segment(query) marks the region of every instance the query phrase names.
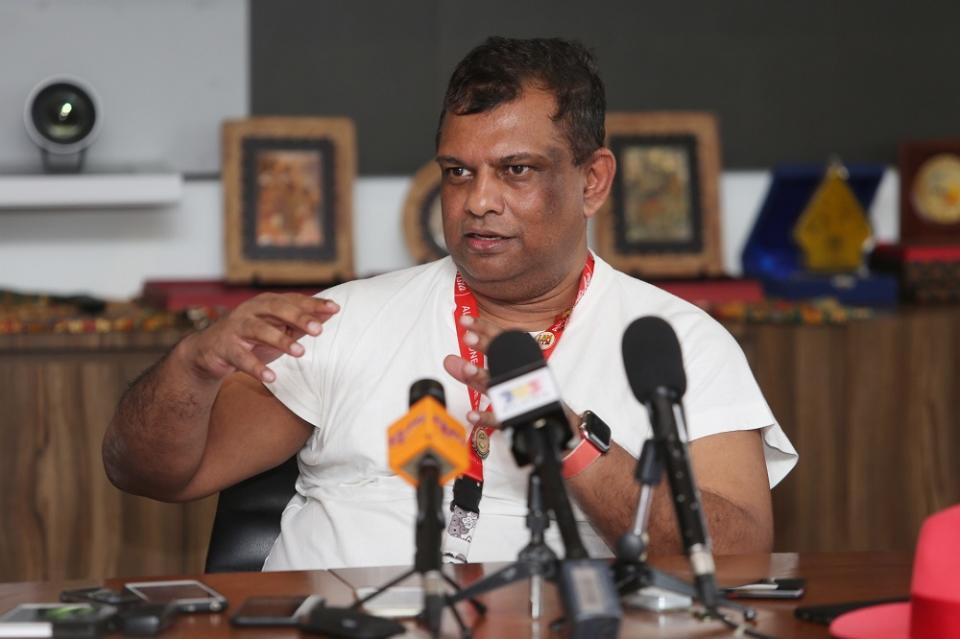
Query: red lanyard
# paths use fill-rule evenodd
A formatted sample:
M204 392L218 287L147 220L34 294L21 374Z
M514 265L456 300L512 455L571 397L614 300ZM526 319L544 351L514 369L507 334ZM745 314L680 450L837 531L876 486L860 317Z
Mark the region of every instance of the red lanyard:
M460 324L460 319L465 316L478 317L478 309L475 297L458 272L455 280L454 297L455 305L454 316L461 356L480 369L484 368L485 361L484 354L465 344L464 337L467 329ZM580 301L591 281L595 261L592 254L588 252L586 263L580 277L578 292L573 305L556 316L549 328L537 335L537 340L543 352L544 358L548 359L558 344L574 307ZM494 429L488 427L474 426L471 433L471 463L465 474L479 482L483 482L483 460L489 455L490 445L490 436ZM481 393L469 387L470 402L473 411L479 412Z

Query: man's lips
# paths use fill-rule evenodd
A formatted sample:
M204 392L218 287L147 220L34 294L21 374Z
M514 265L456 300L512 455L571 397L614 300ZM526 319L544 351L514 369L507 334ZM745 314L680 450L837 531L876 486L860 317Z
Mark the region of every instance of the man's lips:
M474 250L481 251L487 251L494 250L500 247L512 238L511 237L491 232L469 232L464 234L468 247Z

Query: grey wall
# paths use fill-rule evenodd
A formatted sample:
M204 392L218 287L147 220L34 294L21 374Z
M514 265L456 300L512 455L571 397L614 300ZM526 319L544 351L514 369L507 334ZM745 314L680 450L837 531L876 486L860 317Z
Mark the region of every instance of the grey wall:
M159 163L187 173L208 173L220 170L219 121L247 114L247 4L239 0L1 0L0 5L0 171L14 165L39 164L39 154L26 135L22 121L25 99L36 84L51 76L64 74L80 77L96 89L102 104L102 128L99 138L87 154L89 163L115 165Z
M251 111L260 114L345 114L356 118L362 174L409 174L432 155L434 126L445 82L457 59L487 35L576 37L595 49L607 84L611 110L670 109L707 109L720 113L725 164L734 168L766 167L782 161L822 162L835 151L847 160L895 163L897 141L904 138L960 136L960 91L955 87L958 61L956 27L960 22L960 3L941 0L851 2L842 0L676 0L664 1L490 0L479 4L434 0L319 2L288 0L251 0Z

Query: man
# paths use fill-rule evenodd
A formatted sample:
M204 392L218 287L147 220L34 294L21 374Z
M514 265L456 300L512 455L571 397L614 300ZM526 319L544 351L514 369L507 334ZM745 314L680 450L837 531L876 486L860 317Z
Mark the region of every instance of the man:
M586 224L609 195L616 159L603 145L604 93L591 56L579 45L558 40L490 39L467 55L454 72L444 102L437 138L437 161L441 168L444 235L451 257L430 264L336 287L317 298L265 294L250 300L206 330L188 336L126 393L104 439L104 461L110 479L122 489L166 500L189 500L211 494L300 453L297 493L283 514L281 532L264 569L406 564L413 558L414 492L387 468L385 428L405 412L408 387L414 380L429 377L443 381L449 412L475 426L473 441L483 479L478 520L457 506L448 539L460 540L455 553L470 561L511 560L527 541L525 471L515 467L505 433L493 431L487 442L476 429L494 424L483 396L488 378L481 357L493 336L505 328L539 332L565 402L577 415L590 408L612 428L612 444L605 454L587 441L570 454L568 487L581 511L581 533L591 554L604 553L632 523L639 490L633 478L634 460L650 431L645 411L630 393L619 358L623 328L640 315L660 315L673 324L681 341L689 383L686 400L693 462L716 552L768 552L773 539L769 487L787 473L797 457L763 400L740 349L726 332L701 311L649 285L619 273L587 251ZM666 487L655 498L650 530L654 552L677 551L679 544ZM554 525L547 541L558 542Z

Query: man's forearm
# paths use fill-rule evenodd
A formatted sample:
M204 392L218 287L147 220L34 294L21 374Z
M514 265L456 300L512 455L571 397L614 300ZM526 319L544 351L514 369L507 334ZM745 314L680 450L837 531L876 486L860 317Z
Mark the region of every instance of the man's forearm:
M624 532L632 529L641 488L634 478L636 460L615 443L608 454L567 482L572 495L611 549L615 549L617 541ZM725 498L702 488L701 493L702 504L714 551L718 554L769 552L772 546L772 525L768 522L761 522L748 511ZM682 553L682 546L668 484L663 480L655 490L648 528L651 553L658 554Z
M102 450L104 465L108 476L115 485L126 491L161 499L167 498L179 490L191 479L202 459L211 409L222 382L203 378L188 368L182 357L182 347L188 336L130 386L122 398L104 437Z
M769 553L772 548L772 527L761 522L748 511L725 498L707 490L700 490L700 497L708 532L714 553L719 555L732 554ZM664 481L658 486L654 498L649 527L651 554L674 554L684 552L668 484Z
M636 460L614 442L607 454L567 481L569 492L611 549L615 548L617 541L623 533L632 527L637 504L640 493L640 486L634 479L634 471Z

